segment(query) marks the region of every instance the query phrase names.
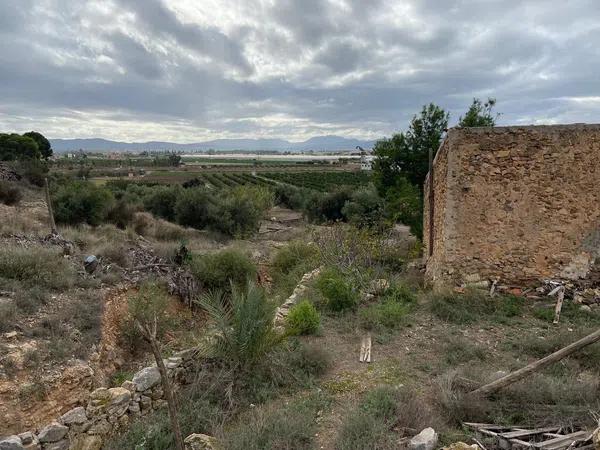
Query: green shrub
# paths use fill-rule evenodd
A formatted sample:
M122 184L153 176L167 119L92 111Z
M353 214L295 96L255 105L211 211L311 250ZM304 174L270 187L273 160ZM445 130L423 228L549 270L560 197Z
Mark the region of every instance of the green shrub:
M190 262L190 270L195 277L202 285L205 289L216 289L229 290L232 283L238 287L245 286L248 280L252 280L256 278L257 269L255 265L249 257L244 253L238 250L232 249L227 249L215 253L202 255L195 255Z
M351 198L351 191L347 188L341 188L325 194L317 193L313 193L310 199L306 201L305 211L309 219L318 223L321 222L332 222L344 220L344 215L342 211L345 205Z
M185 226L189 226L198 229L203 229L210 223L209 216L210 213L209 208L213 200L208 191L202 188L185 189L178 196L175 206L175 216L178 223Z
M339 271L335 269L327 269L320 274L316 281L316 286L326 300L326 306L332 311L342 311L348 309L354 308L358 302L358 293L353 287Z
M16 185L16 184L5 181L0 180L0 202L10 206L18 204L22 198L22 194L20 189Z
M262 187L244 186L240 186L231 190L222 198L215 199L214 203L210 209L208 227L212 229L233 237L245 237L250 235L257 231L266 210L272 206L274 201L273 195L271 191Z
M48 162L40 160L36 158L30 158L28 159L24 159L18 162L16 166L17 171L28 181L33 184L40 187L44 185L44 180L48 173Z
M81 181L77 181L61 186L56 193L53 199L53 204L56 223L73 224L87 223L95 227L105 221L114 201L114 197L108 189L97 186L89 182Z
M275 274L288 274L300 266L304 269L314 265L314 262L318 254L318 250L315 245L308 244L301 241L293 241L278 250L273 259L271 264L272 270Z
M193 214L191 205L195 194L184 194L184 191L178 186L157 186L152 188L143 198L144 208L156 216L172 221L176 219L178 211L182 214L182 221L193 220ZM180 211L176 207L178 199L183 196L185 197L180 206ZM127 191L131 190L128 187Z
M222 293L215 291L206 293L198 300L198 304L206 310L216 329L213 350L236 369L246 370L253 366L272 350L277 341L273 326L275 307L267 299L264 291L249 282L245 293L236 287L233 288L230 301L226 301Z
M63 257L60 251L40 246L22 247L11 245L0 246L0 278L19 281L25 286L29 287L38 286L53 289L64 289L73 285L76 274L74 267Z
M289 334L294 335L303 335L314 334L318 331L320 324L320 315L319 313L311 302L307 300L303 300L291 308L286 319L286 329Z
M406 316L411 312L411 305L387 299L381 302L370 305L359 310L359 318L361 326L368 330L374 330L380 327L394 329L407 323Z
M305 189L301 189L297 187L281 183L283 184L277 184L274 188L275 202L291 209L297 210L301 210L305 208L307 196L307 192Z
M382 221L384 204L376 189L372 186L363 187L352 193L350 199L344 205L342 209L342 213L347 222L359 227L371 227L380 226Z

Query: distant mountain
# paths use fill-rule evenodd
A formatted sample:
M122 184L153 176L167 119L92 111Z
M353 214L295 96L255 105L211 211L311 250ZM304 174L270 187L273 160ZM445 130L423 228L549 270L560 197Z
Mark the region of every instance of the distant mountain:
M107 140L98 138L82 139L49 139L55 152L60 152L76 151L80 149L87 151L116 151L120 152L135 151L157 151L161 150L182 151L188 152L213 149L219 151L331 151L354 150L358 145L368 150L374 145L374 141L368 141L353 139L330 135L313 137L303 142L291 142L281 139L220 139L202 142L185 144L155 141L139 143L131 143Z

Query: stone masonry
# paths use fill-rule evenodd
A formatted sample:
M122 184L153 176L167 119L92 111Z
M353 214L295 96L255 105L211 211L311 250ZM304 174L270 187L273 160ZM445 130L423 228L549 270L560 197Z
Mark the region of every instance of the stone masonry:
M467 283L496 279L503 283L524 286L545 279L578 279L587 277L600 255L600 125L568 125L450 129L434 160L433 239L430 243L429 198L429 177L425 185L424 232L424 256L427 263L426 276L434 284L449 282Z

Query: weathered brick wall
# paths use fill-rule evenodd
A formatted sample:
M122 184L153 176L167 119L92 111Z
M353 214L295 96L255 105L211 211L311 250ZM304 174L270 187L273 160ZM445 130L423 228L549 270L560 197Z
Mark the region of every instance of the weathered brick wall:
M523 285L547 278L570 278L585 277L595 259L600 257L600 125L558 125L549 126L478 128L450 130L434 164L435 214L433 256L427 260L427 277L433 281L468 281L497 278L505 282ZM424 241L426 245L425 259L428 255L429 222L425 219ZM425 217L428 218L428 206L425 200Z

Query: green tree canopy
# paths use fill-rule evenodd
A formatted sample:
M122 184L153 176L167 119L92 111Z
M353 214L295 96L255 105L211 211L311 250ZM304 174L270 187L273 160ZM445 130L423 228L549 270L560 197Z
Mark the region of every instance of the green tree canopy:
M0 133L0 160L5 161L10 161L30 159L40 157L40 153L37 142L29 137L19 135L15 133L8 134Z
M391 139L384 139L377 142L374 148L375 159L373 168L374 172L374 180L379 190L383 194L391 187L396 185L396 177L400 175L421 189L428 171L429 149L433 150L434 156L439 146L442 136L448 124L449 114L435 104L424 105L420 114L413 117L407 132L394 135Z
M47 159L52 156L53 152L50 143L47 138L40 133L35 131L29 131L31 132L24 133L23 137L24 136L28 137L34 140L37 144L42 158Z
M458 125L460 127L492 127L496 125L496 121L499 115L500 114L493 114L492 111L496 103L496 99L490 97L484 104L480 99L474 98L472 103L464 117L460 117Z

